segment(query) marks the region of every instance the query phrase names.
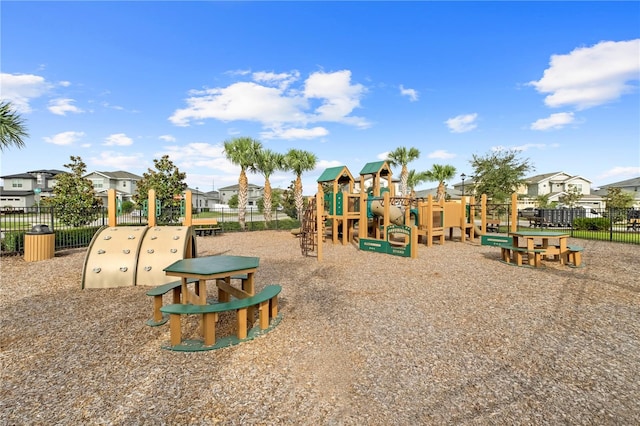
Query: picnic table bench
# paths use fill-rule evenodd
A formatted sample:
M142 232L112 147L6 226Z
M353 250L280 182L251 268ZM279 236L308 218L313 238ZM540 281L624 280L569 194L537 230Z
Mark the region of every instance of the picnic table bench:
M517 266L523 266L523 259L525 254L527 257L527 263L531 266L539 267L541 263L541 257L547 250L543 248L536 248L532 249L525 247L517 247L507 243L496 245L501 248L501 255L502 259L505 263L512 264L512 258Z
M217 219L213 218L194 218L190 220L194 230L194 231L197 236L205 236L209 235L214 236L217 234L222 232L222 229L219 225Z
M499 230L500 224L500 220L498 219L490 219L486 221L486 228L487 232L496 232L496 234Z
M278 302L277 297L281 290L281 285L268 285L260 292L252 296L227 302L200 305L176 303L161 307L161 312L169 314L170 330L170 350L194 350L193 345L184 344L182 337L181 322L181 315L203 315L203 332L204 338L201 350L211 349L216 343L216 332L215 328L219 313L230 311L236 311L236 340L232 343L238 343L248 337L248 319L253 323L253 318L249 318L247 314L250 307L258 305L259 319L259 329L263 331L269 328L272 319L278 317Z

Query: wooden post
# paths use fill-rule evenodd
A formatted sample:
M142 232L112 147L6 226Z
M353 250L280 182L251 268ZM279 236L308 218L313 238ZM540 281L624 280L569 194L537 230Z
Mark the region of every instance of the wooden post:
M185 193L185 215L183 223L184 226L191 226L192 224L192 191L188 189Z
M318 261L322 261L323 257L323 240L324 234L323 230L324 222L323 224L324 208L324 197L321 189L316 195L316 227L317 231L316 235L317 241L317 257Z
M465 196L461 196L461 206L459 224L460 222L461 236L461 242L465 242L466 238L466 210L465 212L466 206L466 198Z
M482 194L481 197L481 230L485 235L487 232L487 224L486 220L487 204L487 198L486 194Z
M108 226L113 227L117 226L117 214L116 197L116 193L115 189L108 189Z
M154 189L150 189L148 193L148 227L156 227L156 198Z
M518 221L517 214L517 193L514 192L512 195L511 206L511 232L517 232Z

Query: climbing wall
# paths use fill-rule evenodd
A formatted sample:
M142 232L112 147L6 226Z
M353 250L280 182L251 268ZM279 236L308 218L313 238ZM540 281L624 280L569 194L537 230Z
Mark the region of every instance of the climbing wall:
M195 257L195 239L193 236L191 227L183 226L160 226L149 228L144 237L138 258L138 265L135 285L142 286L155 286L176 280L176 277L171 277L166 275L163 269L178 260Z
M82 288L108 288L140 285L149 286L159 285L174 280L166 276L163 269L179 259L194 257L196 252L195 241L191 228L183 226L176 227L170 226L161 227L131 226L119 227L103 227L95 235L88 249L84 265Z

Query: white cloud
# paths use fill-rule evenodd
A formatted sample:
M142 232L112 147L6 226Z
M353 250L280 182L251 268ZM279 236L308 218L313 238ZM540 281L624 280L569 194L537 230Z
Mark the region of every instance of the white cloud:
M539 130L560 129L569 124L575 122L574 114L570 112L569 113L563 112L565 113L558 113L552 114L548 117L543 119L539 119L531 124L530 129L535 130Z
M45 142L50 143L56 145L67 146L73 144L81 138L85 136L85 132L66 131L68 132L62 132L55 135L51 137L45 137L43 138Z
M174 136L170 135L162 135L158 137L160 138L159 139L166 142L175 142L176 140L176 138Z
M451 153L446 151L447 150L437 150L432 152L427 155L427 158L434 159L448 159L455 158L456 154Z
M614 178L622 180L628 178L637 177L640 173L640 166L619 166L611 169L598 176L599 180L610 178Z
M304 128L309 122L337 122L362 127L370 126L365 119L351 115L354 109L360 106L360 100L365 91L364 86L351 83L351 72L346 70L331 73L317 72L310 75L304 82L302 87L295 88L289 87L300 78L297 71L279 74L263 72L258 72L251 74L255 81L236 82L226 87L191 91L185 108L176 110L169 120L178 126L188 126L192 121L199 122L206 119L213 119L224 121L247 120L261 123L266 133L276 136L281 128ZM310 131L298 132L304 137L309 137ZM316 128L317 136L323 136L323 132ZM286 136L291 136L296 132L282 132ZM314 108L312 104L319 101L320 105Z
M144 154L140 153L129 155L125 155L117 152L109 151L105 151L100 153L98 157L90 157L89 161L92 165L117 170L135 170L144 169L143 165L148 159Z
M375 157L378 159L384 161L387 159L390 152L391 151L388 151L380 153Z
M413 102L418 100L418 94L417 90L404 88L404 86L400 84L400 91L401 95L409 97L410 101Z
M444 122L449 128L452 133L462 133L470 131L477 127L476 120L479 114L475 113L470 114L460 115L449 119Z
M640 68L640 39L619 42L609 41L601 42L593 46L577 48L568 54L562 55L552 55L549 66L540 80L528 83L541 93L550 93L545 99L545 104L550 107L574 106L578 109L588 108L610 102L638 88L627 83L639 80Z
M133 144L133 140L127 136L123 132L118 134L113 134L109 136L105 139L105 143L102 145L109 146L129 146Z
M57 83L59 84L58 85L62 86L63 87L69 87L71 86L71 82L67 81L61 81Z
M261 138L266 139L283 139L287 140L294 139L312 139L325 136L329 134L329 131L323 127L315 127L310 129L304 128L288 128L286 129L276 128L261 133Z
M224 153L224 148L222 144L216 144L214 145L206 143L197 142L184 145L175 145L164 147L164 152L155 153L154 157L160 158L163 155L167 154L173 162L177 164L180 168L205 167L236 176L239 174L239 168L228 161Z
M557 144L549 144L551 145L543 144L539 144L527 143L529 144L524 144L516 146L515 146L511 149L513 149L517 151L527 151L531 149L534 149L545 150L548 148L557 148L560 146Z
M345 163L335 160L319 160L316 165L316 166L315 170L318 171L323 172L325 169L333 167L343 166L344 164Z
M23 113L27 113L31 112L31 108L29 104L30 100L42 96L51 88L51 84L45 81L44 77L30 74L16 74L0 73L0 86L2 89L0 96L2 100L10 101L18 112Z
M66 98L59 98L49 101L48 109L52 113L58 115L66 115L67 112L80 113L84 112L83 110L72 104L76 101L75 100Z

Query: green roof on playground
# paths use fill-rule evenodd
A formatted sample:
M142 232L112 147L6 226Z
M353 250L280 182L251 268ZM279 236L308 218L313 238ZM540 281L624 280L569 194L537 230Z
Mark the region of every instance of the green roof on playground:
M379 162L375 162L367 163L360 172L360 175L373 174L375 174L379 172L382 168L386 161L377 161Z
M343 172L346 168L346 166L338 166L336 167L327 168L317 180L317 182L328 182L336 180L341 176L342 176ZM348 173L348 168L347 171Z

